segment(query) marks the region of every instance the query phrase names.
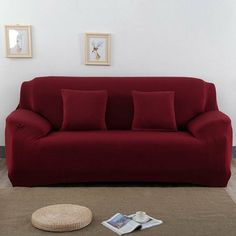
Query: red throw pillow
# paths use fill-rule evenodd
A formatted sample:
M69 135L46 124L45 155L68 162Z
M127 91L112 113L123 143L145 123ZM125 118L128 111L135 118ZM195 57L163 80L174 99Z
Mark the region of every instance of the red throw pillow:
M63 121L62 125L61 130L106 130L105 116L107 99L107 91L103 90L78 90L62 89L63 109Z
M174 103L174 92L170 91L162 91L148 92L132 91L133 100L134 108L134 116L132 126L132 130L141 130L152 129L162 131L177 131L175 116Z

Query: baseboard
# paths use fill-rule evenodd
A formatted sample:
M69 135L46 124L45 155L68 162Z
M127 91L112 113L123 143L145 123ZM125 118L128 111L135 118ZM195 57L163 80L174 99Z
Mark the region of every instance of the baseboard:
M236 158L236 146L233 146L233 157Z
M5 146L0 146L0 158L5 158Z
M5 146L0 146L0 158L5 158ZM233 153L233 158L236 158L236 146L233 146L232 155Z

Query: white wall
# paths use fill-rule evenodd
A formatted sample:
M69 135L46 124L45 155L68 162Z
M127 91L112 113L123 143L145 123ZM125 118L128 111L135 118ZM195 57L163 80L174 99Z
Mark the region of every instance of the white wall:
M106 0L42 0L38 1L32 0L0 0L0 145L4 145L4 129L6 116L16 107L19 100L19 91L22 81L29 80L35 76L44 75L164 75L192 76L199 77L216 84L220 109L228 114L232 118L234 130L236 130L236 9L236 0ZM84 32L110 32L112 36L112 67L84 66L82 58L82 40ZM33 28L33 59L15 59L5 58L5 50L3 41L5 24L31 24Z

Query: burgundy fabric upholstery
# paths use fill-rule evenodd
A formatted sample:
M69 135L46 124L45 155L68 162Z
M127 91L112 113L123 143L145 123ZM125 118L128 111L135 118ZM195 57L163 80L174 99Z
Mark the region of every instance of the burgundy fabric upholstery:
M132 126L132 130L146 130L150 129L160 131L177 131L175 116L174 99L174 92L169 91L161 92L146 92L132 91L134 107L134 114Z
M8 174L14 186L14 176L12 180L13 173L23 171L21 168L17 169L23 164L21 163L23 155L30 159L33 153L33 149L37 146L37 141L41 138L47 135L51 131L51 126L49 122L45 119L39 115L31 111L22 109L17 109L8 116L6 120L5 140L6 146L6 158L8 169ZM26 166L28 161L26 159ZM29 169L31 168L29 165ZM28 178L26 175L26 179Z
M224 137L224 132L228 129L226 128L230 128L231 123L231 121L228 116L227 116L223 113L219 111L212 111L201 114L190 122L188 124L188 129L192 134L194 136L197 138L207 138L211 139L213 135L214 137L221 136ZM229 137L228 136L229 133L225 133L225 137Z
M6 122L6 155L9 178L14 186L33 186L66 183L101 182L162 182L199 184L206 186L226 186L230 176L230 163L232 155L232 130L230 120L227 116L218 111L214 85L195 78L145 77L139 78L98 78L45 77L22 83L20 103L18 109L9 115ZM61 127L63 116L63 104L60 89L99 90L108 90L108 97L106 115L108 130L90 131L57 131ZM133 115L132 90L148 92L155 91L175 91L175 108L177 125L179 131L175 132L142 131L131 131Z
M88 90L107 90L108 94L108 98L106 116L107 129L111 130L115 129L122 130L130 130L132 126L133 114L133 102L131 94L132 90L151 92L152 91L175 91L175 108L177 127L181 130L186 129L187 122L197 115L205 111L207 100L207 95L210 89L207 84L202 80L194 78L178 77L40 77L31 81L23 83L20 99L20 107L23 108L35 111L48 119L55 129L60 129L63 118L63 105L61 95L61 89ZM214 97L212 103L215 102Z
M208 168L203 165L204 159L207 155L206 143L200 142L186 132L160 132L138 131L81 131L77 132L54 132L44 138L40 139L33 151L31 158L22 154L22 147L17 150L21 156L20 161L13 164L18 164L18 168L23 171L14 171L14 185L24 185L29 186L34 185L58 183L91 182L122 181L128 182L133 181L149 181L153 182L157 181L201 183L207 180L207 184L214 183L215 179L211 176L204 179ZM199 175L199 171L202 167L204 174ZM43 153L38 152L37 150L43 150ZM190 151L194 153L189 157ZM215 164L213 159L210 164ZM30 174L31 178L25 178ZM177 158L181 156L181 161Z
M51 128L51 124L45 119L36 113L33 112L29 110L19 109L18 109L14 111L7 117L7 124L9 124L15 131L25 129L23 130L27 130L27 136L30 132L34 138L39 138L46 135L50 132Z
M206 97L206 101L205 112L207 111L218 110L218 108L216 96L216 92L214 84L210 83L205 83Z
M103 90L101 91L74 90L62 89L63 109L63 121L61 129L64 130L73 130L71 131L80 130L106 130L105 116L107 99L107 92Z

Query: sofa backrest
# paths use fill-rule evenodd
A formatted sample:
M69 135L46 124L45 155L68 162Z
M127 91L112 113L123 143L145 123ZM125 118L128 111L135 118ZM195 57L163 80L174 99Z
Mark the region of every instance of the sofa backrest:
M187 77L57 77L39 77L22 84L19 108L28 109L40 114L41 115L51 122L55 129L59 129L61 125L63 117L63 107L61 93L61 89L90 90L102 90L104 89L108 91L108 99L106 115L106 120L108 129L131 129L131 127L133 116L133 105L131 93L132 90L145 91L175 91L175 108L177 125L179 129L184 129L187 122L199 114L206 111L219 109L217 107L215 89L214 85L206 82L200 79Z

